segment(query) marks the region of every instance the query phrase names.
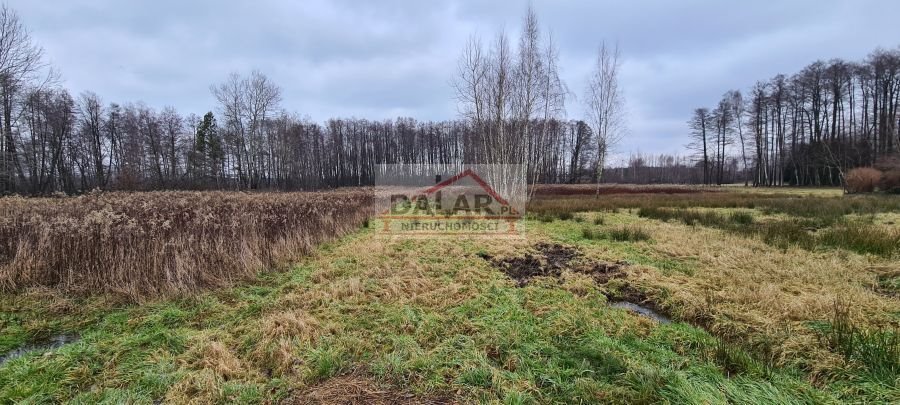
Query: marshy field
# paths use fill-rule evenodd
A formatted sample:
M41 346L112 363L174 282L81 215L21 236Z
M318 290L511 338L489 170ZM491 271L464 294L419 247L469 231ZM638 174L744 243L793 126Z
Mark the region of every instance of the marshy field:
M368 189L349 189L312 193L176 192L100 193L58 198L0 198L0 402L54 403L498 403L900 403L900 197L884 195L843 195L839 189L751 189L742 187L604 186L598 198L594 186L538 186L516 237L399 238L382 235Z

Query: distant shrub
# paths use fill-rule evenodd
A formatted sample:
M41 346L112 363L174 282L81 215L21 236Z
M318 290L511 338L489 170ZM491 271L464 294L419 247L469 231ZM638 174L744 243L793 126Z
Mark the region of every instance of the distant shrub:
M900 169L895 169L883 173L881 180L879 184L879 189L886 192L896 194L900 194Z
M878 170L885 172L896 170L900 170L900 154L893 154L891 155L884 155L878 158L873 167Z
M882 176L882 172L874 168L867 167L853 169L847 174L845 179L847 187L847 191L850 193L866 193L873 192L881 180Z

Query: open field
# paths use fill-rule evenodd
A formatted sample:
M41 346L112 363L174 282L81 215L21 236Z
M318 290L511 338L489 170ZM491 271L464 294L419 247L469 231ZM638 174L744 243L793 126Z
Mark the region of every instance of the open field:
M399 239L382 236L378 220L367 221L363 204L343 206L322 220L334 234L307 234L309 215L291 216L306 200L291 194L133 194L63 200L2 199L5 258L0 276L0 354L60 336L76 337L54 347L25 351L0 363L0 402L152 403L156 401L211 403L310 402L411 403L484 402L507 403L847 403L900 402L900 198L884 196L846 197L832 190L779 190L647 188L603 192L595 199L594 188L579 186L535 194L520 238ZM64 252L89 251L93 208L154 219L139 207L177 207L184 204L201 211L218 206L231 207L229 218L253 236L279 222L278 233L253 244L254 265L223 268L226 283L191 281L186 289L157 280L167 267L93 264L87 280L78 277L81 262L66 263L66 278L45 266L16 264L8 246L17 228L45 238L72 237L78 244L66 249L37 236L27 237L44 245L29 258L84 257ZM195 219L178 226L181 257L201 261L210 250L194 251ZM65 212L66 226L57 233L36 230L54 212ZM355 200L351 190L309 196L315 203ZM116 273L134 271L146 277L138 284L116 283ZM218 224L204 235L225 244L231 238L258 240L239 234L218 235ZM151 256L167 257L164 247L138 245ZM180 275L198 278L185 263Z

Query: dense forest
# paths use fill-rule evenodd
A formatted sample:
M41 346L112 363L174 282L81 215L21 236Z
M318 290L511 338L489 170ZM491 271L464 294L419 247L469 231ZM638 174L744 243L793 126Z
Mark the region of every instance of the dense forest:
M453 84L461 114L457 119L437 122L403 118L388 120L332 119L320 124L283 110L281 88L261 72L235 73L209 88L218 103L202 116L181 113L170 107L159 109L140 103L108 103L92 91L74 95L58 84L60 80L16 13L5 6L0 11L0 132L0 194L78 193L95 189L140 190L165 189L316 189L372 184L380 164L518 163L526 166L530 182L555 183L614 182L645 183L715 183L744 182L756 185L839 185L843 169L869 165L900 147L897 105L900 98L900 51L875 51L865 62L816 62L792 77L780 75L754 86L745 98L739 91L729 91L715 109L697 109L691 121L693 157L633 155L623 167L609 167L608 154L625 133L624 102L618 79L620 64L619 49L602 43L582 101L587 107L583 119L567 119L565 100L573 94L558 76L559 53L550 35L542 35L535 13L529 8L516 44L502 31L486 43L474 36L465 44Z
M692 130L692 148L702 170L702 182L719 184L732 181L726 174L735 156L739 158L744 171L741 181L761 186L792 185L841 185L845 169L873 165L896 153L900 145L900 49L887 50L878 49L860 63L834 59L827 62L816 61L792 76L780 74L769 80L757 82L744 97L738 90L727 91L714 109L696 108L689 124Z
M219 125L212 111L201 117L182 117L171 107L158 111L141 104L104 105L96 95L88 93L74 99L64 90L43 90L30 93L23 106L22 121L6 146L6 169L3 186L6 191L41 194L58 190L71 193L97 188L137 190L158 189L314 189L371 184L379 164L449 164L469 161L475 137L470 126L464 121L420 122L410 118L380 121L357 119L332 119L322 125L276 110L249 111L241 116L225 117L226 125ZM546 132L539 182L577 182L590 180L592 156L586 144L592 134L584 122L550 120L531 124Z

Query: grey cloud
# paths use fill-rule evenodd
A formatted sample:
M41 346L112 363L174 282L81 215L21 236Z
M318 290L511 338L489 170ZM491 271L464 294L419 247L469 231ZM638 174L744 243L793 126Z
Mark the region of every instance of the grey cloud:
M472 32L488 38L502 28L514 37L528 1L436 1L404 0L366 1L340 0L228 2L215 1L13 0L8 4L19 12L60 72L72 93L93 90L111 102L143 101L158 108L171 104L184 113L201 113L215 107L208 85L221 81L231 71L261 70L283 87L284 108L319 121L339 115L381 119L407 115L423 119L445 119L457 116L450 81L460 49ZM562 73L575 97L568 101L568 116L579 119L584 113L579 100L598 45L602 39L619 42L624 56L623 79L630 118L628 139L618 151L679 152L685 141L685 121L693 108L714 105L720 95L731 88L746 89L754 83L780 73L794 73L812 60L836 57L860 59L877 47L897 47L900 25L890 20L900 13L900 3L893 1L814 1L770 2L701 0L620 2L605 1L537 0L533 2L544 30L551 30L561 51Z

